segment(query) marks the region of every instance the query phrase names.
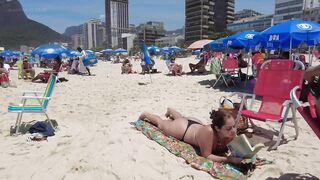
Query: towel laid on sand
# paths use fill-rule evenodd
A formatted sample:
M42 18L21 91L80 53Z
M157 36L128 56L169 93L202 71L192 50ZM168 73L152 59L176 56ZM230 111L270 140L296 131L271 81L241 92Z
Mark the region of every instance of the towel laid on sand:
M186 160L186 162L196 169L204 171L208 173L214 177L219 179L232 180L236 180L247 179L247 176L240 172L240 169L238 169L229 164L213 162L204 157L198 156L194 148L190 145L171 137L164 134L156 127L149 123L142 120L138 120L138 121L131 123L136 129L140 131L146 136L152 140L156 141L159 144L163 146L173 154ZM263 165L271 163L270 161L262 160L256 160L256 162L252 164L254 167Z

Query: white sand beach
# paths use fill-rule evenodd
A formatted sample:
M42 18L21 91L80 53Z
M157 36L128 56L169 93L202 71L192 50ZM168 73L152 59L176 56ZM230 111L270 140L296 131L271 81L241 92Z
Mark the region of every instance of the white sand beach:
M17 80L17 71L11 71L11 78L17 84L17 88L0 88L0 180L34 179L71 180L75 179L140 180L208 180L214 178L208 174L194 169L182 159L177 157L155 142L148 139L140 132L133 128L129 123L136 120L141 112L148 111L164 116L167 107L174 107L185 115L197 117L205 122L210 122L209 113L212 108L219 108L219 97L232 93L209 87L213 84L214 75L184 75L180 78L166 75L168 71L163 61L157 59L156 68L163 72L158 74L152 74L152 83L150 83L150 76L137 74L127 75L121 75L120 64L112 64L108 62L101 62L90 70L96 76L88 76L68 75L65 71L59 76L67 78L69 82L58 83L54 89L53 98L49 105L48 112L50 118L58 121L59 129L55 136L48 138L48 141L36 142L27 142L27 135L21 135L16 137L10 136L10 126L14 125L16 118L16 114L7 112L7 106L11 103L19 103L23 90L45 90L46 84L37 84L22 80ZM271 165L266 165L256 170L250 179L267 179L293 177L300 175L311 175L320 178L320 141L299 114L299 138L280 145L276 151L269 151L265 148L259 152L259 156L276 161ZM25 114L23 118L24 122L35 120L44 120L46 116L38 114ZM279 129L280 124L270 123L261 123L255 120L256 124L269 130ZM184 71L189 72L188 64L193 58L177 59L177 63L183 64ZM294 127L286 126L285 131L285 137L293 136L294 132ZM134 62L134 70L141 71L138 62ZM37 69L38 73L43 69Z

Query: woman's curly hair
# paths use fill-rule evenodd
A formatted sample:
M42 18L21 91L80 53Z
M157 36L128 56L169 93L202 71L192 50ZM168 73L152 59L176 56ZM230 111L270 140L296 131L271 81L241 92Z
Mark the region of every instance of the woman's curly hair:
M210 118L212 121L212 128L217 127L220 129L225 125L225 119L228 118L232 117L232 114L225 110L221 109L217 111L216 110L212 110L212 112L210 112Z

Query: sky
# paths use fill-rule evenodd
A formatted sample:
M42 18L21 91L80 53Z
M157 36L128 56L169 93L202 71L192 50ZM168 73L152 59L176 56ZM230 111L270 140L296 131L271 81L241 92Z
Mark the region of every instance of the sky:
M81 24L92 18L102 18L104 21L104 0L26 0L20 0L25 12L29 18L44 24L57 31L58 32L63 33L67 27ZM151 20L156 21L163 21L167 30L172 30L180 28L184 26L185 12L184 14L185 6L185 0L129 0L129 18L130 24L135 24L137 25ZM246 8L248 9L252 9L265 14L273 14L274 10L274 0L236 0L236 11Z

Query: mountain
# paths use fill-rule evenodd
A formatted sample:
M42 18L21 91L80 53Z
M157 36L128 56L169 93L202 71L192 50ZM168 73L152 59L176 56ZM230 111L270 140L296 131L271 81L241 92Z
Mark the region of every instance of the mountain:
M34 47L44 43L53 42L65 42L69 40L68 38L64 36L44 25L35 21L31 20L26 16L20 3L18 0L0 0L0 46L4 46L7 49L19 49L21 45L33 46Z
M75 34L82 34L83 30L83 24L82 24L78 26L73 26L66 28L65 32L62 34L65 36L70 37Z

